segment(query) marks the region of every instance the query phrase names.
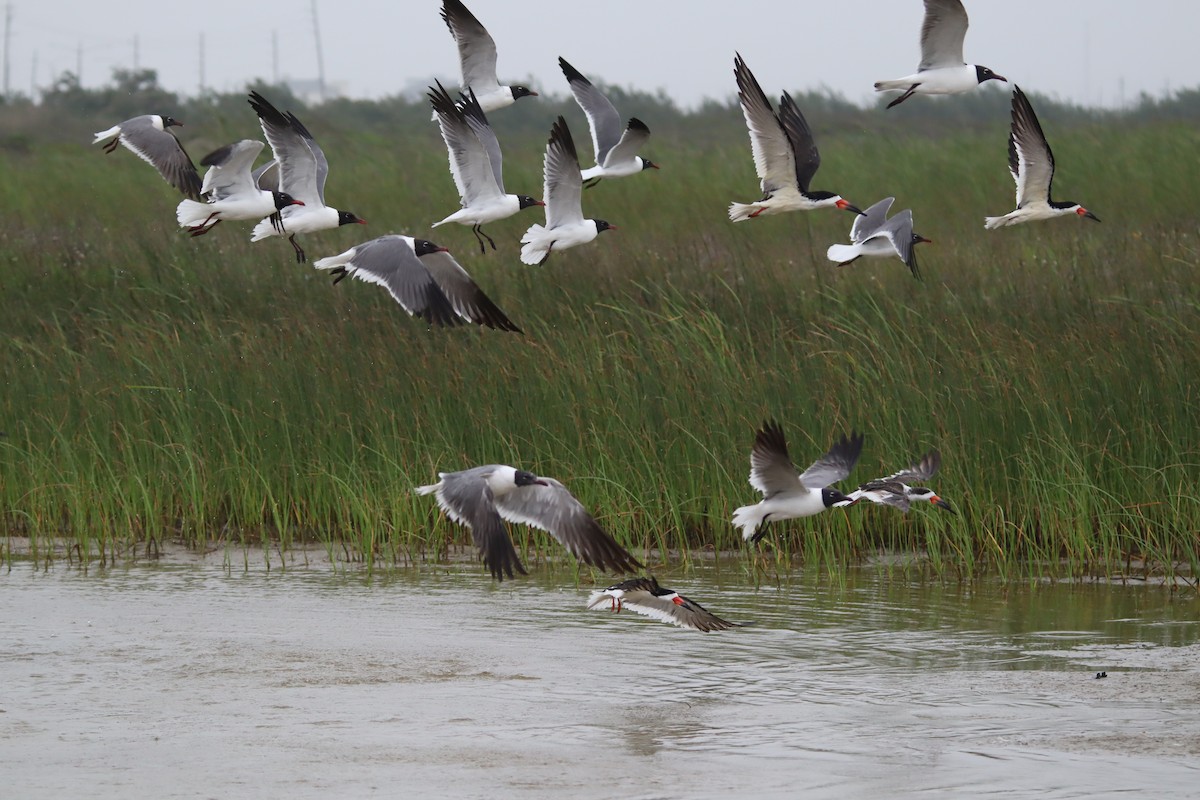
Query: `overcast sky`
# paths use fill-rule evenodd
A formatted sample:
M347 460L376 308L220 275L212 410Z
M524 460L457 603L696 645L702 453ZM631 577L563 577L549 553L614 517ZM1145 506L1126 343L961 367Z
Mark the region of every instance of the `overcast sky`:
M567 85L556 65L559 54L595 81L652 91L661 89L687 108L707 97L725 99L733 95L732 58L738 49L769 92L829 88L858 103L869 99L873 81L910 74L919 60L918 34L924 8L919 0L529 0L465 0L498 42L501 81L529 82L533 88L565 93ZM83 85L93 87L106 83L113 67L133 67L154 68L166 89L195 94L201 81L202 36L204 86L220 91L241 91L250 79L314 78L318 73L311 0L111 0L0 0L11 9L10 89L24 93L75 67L81 49ZM986 65L1031 90L1090 105L1114 106L1137 97L1200 84L1195 48L1200 26L1200 2L1177 0L967 0L972 23L965 45L966 61ZM458 64L452 38L439 16L440 0L316 0L327 83L354 97L392 96L438 75L457 80Z

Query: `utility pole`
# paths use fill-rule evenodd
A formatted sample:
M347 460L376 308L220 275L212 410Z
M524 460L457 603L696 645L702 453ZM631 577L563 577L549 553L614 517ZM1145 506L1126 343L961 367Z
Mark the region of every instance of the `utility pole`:
M13 10L12 3L6 4L4 36L3 79L3 98L9 97L10 93L10 65L11 43L11 29Z
M316 49L319 93L322 101L326 100L326 91L325 76L321 43L321 39L317 14L317 0L311 0L311 9Z
M83 51L83 45L81 41L77 46L76 59L76 77L80 86L82 86Z

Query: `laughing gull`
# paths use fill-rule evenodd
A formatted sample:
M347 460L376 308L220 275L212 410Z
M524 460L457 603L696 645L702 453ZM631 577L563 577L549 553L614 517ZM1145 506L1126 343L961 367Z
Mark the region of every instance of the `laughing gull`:
M205 176L201 192L208 202L184 199L177 208L177 219L180 226L188 229L193 237L205 234L223 220L256 220L272 214L278 222L280 211L287 206L304 204L283 191L260 189L251 173L251 166L265 145L261 142L247 139L223 147L204 157L201 164L210 168Z
M252 242L273 236L286 234L296 254L297 262L307 259L303 249L294 239L297 234L314 232L353 223L366 224L364 220L349 212L326 206L324 200L324 188L329 166L323 151L303 124L290 112L282 114L256 91L251 91L248 101L259 117L261 126L279 165L279 190L287 193L302 202L304 206L288 206L279 213L282 225L271 219L264 219L253 229Z
M767 420L757 433L751 456L750 485L764 494L764 499L755 505L735 509L732 524L741 529L744 540L758 542L765 534L765 527L759 532L759 527L770 521L812 516L832 507L843 507L854 503L851 499L830 485L847 477L860 457L864 436L852 431L848 439L844 434L824 456L816 461L803 473L799 473L789 457L783 430L777 422Z
M1017 209L1003 216L985 218L985 229L991 229L1072 214L1099 222L1099 218L1087 209L1074 201L1055 201L1050 198L1051 184L1054 176L1055 164L1052 152L1032 107L1024 93L1018 87L1014 87L1011 115L1011 127L1009 141L1009 167L1016 184Z
M513 577L515 571L526 574L502 519L514 523L524 523L548 532L581 562L605 571L630 572L643 566L599 525L562 483L505 465L493 464L450 473L439 473L439 483L415 488L419 495L435 494L440 507L454 521L468 526L485 565L496 580Z
M686 597L673 590L660 587L656 579L652 576L647 578L633 578L601 590L592 592L588 600L587 609L604 610L606 606L610 611L619 612L625 609L681 627L707 632L737 627L738 623L729 622L714 615L697 602Z
M167 128L184 124L169 116L159 115L142 115L124 121L108 130L95 133L94 145L114 136L103 148L105 153L111 153L120 143L154 167L167 182L188 197L195 199L200 199L202 182L194 165L179 141Z
M820 164L820 157L810 129L802 113L787 93L782 93L778 115L774 110L761 87L740 55L736 53L734 70L739 89L739 98L751 139L753 155L763 194L761 201L749 204L731 203L728 216L735 222L790 211L834 207L859 214L863 213L838 195L828 191L809 191L810 183Z
M481 229L483 224L509 217L526 208L545 205L541 201L527 195L507 194L504 189L500 146L473 91L468 90L457 105L438 81L436 90L431 86L428 96L437 116L441 133L448 150L450 170L461 198L462 209L432 225L436 227L450 221L471 226L482 252L486 252L484 238L496 249L495 242Z
M861 215L856 217L850 233L852 245L835 244L828 247L827 258L843 267L862 257L885 257L898 256L910 269L915 278L920 279L915 250L915 245L932 241L913 232L912 211L905 209L888 219L887 214L894 201L894 197L888 197L871 206Z
M907 468L885 477L861 485L847 496L855 502L863 498L877 504L888 505L906 512L914 500L927 501L951 513L956 513L948 502L937 495L930 489L912 484L928 482L940 468L941 458L939 450L933 449Z
M537 92L520 85L500 86L497 76L497 52L495 43L486 29L460 0L444 0L441 16L455 40L458 49L461 68L463 92L473 90L480 105L485 112L490 112L512 104L521 97L537 96Z
M335 284L349 274L360 280L383 286L410 315L420 317L430 325L453 326L468 322L502 330L522 332L485 294L446 249L426 240L400 235L386 235L353 247L341 254L321 259L313 263L316 268L334 270Z
M605 177L614 178L628 176L647 169L659 169L658 165L637 155L637 151L648 141L650 134L648 127L637 118L631 118L623 131L620 116L608 98L574 67L559 56L559 65L568 81L573 95L587 117L591 133L596 161L596 166L583 171L582 178L588 189Z
M521 261L526 264L543 264L548 258L552 250L562 250L592 241L601 231L618 229L604 220L583 218L581 204L582 180L576 149L564 118L560 115L552 128L544 160L544 189L546 225L533 224L522 237Z
M875 92L900 90L904 93L887 105L889 109L903 102L914 94L955 94L968 91L989 80L1008 81L987 67L964 63L963 44L968 26L968 16L960 0L925 0L925 14L921 34L922 58L916 73L898 79L875 82Z

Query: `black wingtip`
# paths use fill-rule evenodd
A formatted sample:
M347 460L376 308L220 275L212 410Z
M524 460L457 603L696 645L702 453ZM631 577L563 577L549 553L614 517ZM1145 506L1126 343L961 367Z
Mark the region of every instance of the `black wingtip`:
M560 56L558 60L559 65L569 83L574 83L578 82L587 85L591 85L591 82L573 66Z

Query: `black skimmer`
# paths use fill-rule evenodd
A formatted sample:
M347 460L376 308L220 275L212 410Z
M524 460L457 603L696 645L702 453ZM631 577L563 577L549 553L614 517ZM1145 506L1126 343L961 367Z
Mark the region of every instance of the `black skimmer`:
M755 203L730 203L729 218L735 221L799 210L804 211L827 207L842 209L858 214L862 212L838 195L827 191L810 191L810 183L820 165L820 157L810 128L794 100L786 93L782 93L778 115L774 110L761 87L739 54L735 54L735 73L739 90L739 98L749 132L756 170L760 180L763 198Z
M951 513L956 513L949 503L926 487L912 485L928 482L940 468L941 460L940 451L933 449L907 468L885 477L862 484L847 496L854 502L864 499L879 504L888 505L906 512L913 501L927 501Z
M1009 167L1016 184L1017 209L1005 215L996 217L985 217L985 228L990 229L1073 214L1099 222L1100 218L1074 201L1054 201L1049 197L1055 168L1054 157L1031 104L1019 87L1014 87L1012 102L1009 148Z
M903 102L914 94L955 94L968 91L989 80L1008 81L987 67L964 63L963 45L968 26L968 16L960 0L925 0L925 14L921 34L922 57L917 73L893 80L878 81L874 85L875 92L902 90L902 95L888 104L889 109Z
M449 473L439 473L439 483L415 488L419 495L435 494L440 507L454 521L468 526L485 565L495 579L512 578L515 571L526 574L502 520L530 525L548 532L581 562L599 569L627 572L643 567L636 559L599 525L562 483L505 465L492 464Z
M757 433L751 456L750 485L764 494L764 499L755 505L741 507L735 510L731 524L741 529L744 540L758 542L765 534L765 524L770 521L813 516L829 508L850 506L854 501L830 485L847 477L860 457L864 436L853 431L848 438L844 434L826 454L800 473L789 458L784 432L777 422L767 420Z
M328 171L328 162L322 150L306 127L291 112L281 113L256 91L251 91L248 101L259 117L261 126L279 165L278 189L301 201L302 206L288 206L279 213L282 223L277 219L263 219L253 230L251 242L278 235L287 235L299 263L306 260L305 251L294 239L297 234L315 232L348 224L367 224L353 213L326 206L324 199L324 189Z
M205 175L201 193L207 202L184 199L177 208L177 219L180 226L188 229L193 237L205 234L223 220L257 220L269 215L277 215L285 206L305 204L286 193L275 190L260 189L250 169L264 146L262 142L247 139L223 147L204 157L200 165L210 167Z
M426 240L400 235L386 235L353 247L340 254L315 261L314 268L334 270L336 284L349 274L360 280L384 287L410 315L421 318L431 325L454 326L468 322L502 330L522 332L486 295L446 249Z
M460 0L444 0L441 16L455 40L459 52L462 80L462 91L472 90L484 112L490 112L512 104L519 98L538 95L523 85L500 85L497 76L497 51L495 42L486 29Z
M888 197L871 206L861 215L856 217L850 233L852 245L835 244L828 247L827 259L844 266L862 257L886 257L897 256L909 267L914 277L921 279L916 258L915 245L932 241L913 232L912 210L904 209L888 219L887 214L894 201L894 197Z
M113 137L103 148L105 153L112 153L119 143L153 166L168 183L189 198L200 200L202 183L195 166L179 141L167 128L184 125L172 117L163 115L142 115L124 121L108 130L95 133L94 144Z
M740 624L726 621L714 615L697 602L686 597L673 590L661 587L653 576L646 578L634 578L591 593L586 608L618 612L625 609L681 627L707 632L735 627Z
M647 169L659 169L659 165L638 156L637 152L650 138L650 129L637 118L631 118L623 130L621 117L609 99L583 75L560 56L559 65L568 81L575 99L587 117L594 147L596 166L583 171L582 178L587 189L606 177L613 178L631 175Z
M442 136L448 149L450 170L461 198L462 209L432 225L436 227L450 221L471 226L482 252L486 252L484 238L496 249L495 243L482 229L483 224L509 217L526 208L545 205L542 201L526 195L507 194L504 189L500 146L473 91L469 89L457 105L439 82L436 89L430 87L429 98L437 116Z
M576 149L564 118L560 114L552 128L544 160L544 189L546 225L533 224L522 237L521 261L527 264L542 264L548 259L552 250L559 251L592 241L603 231L617 229L605 220L583 218L581 204L582 180Z

